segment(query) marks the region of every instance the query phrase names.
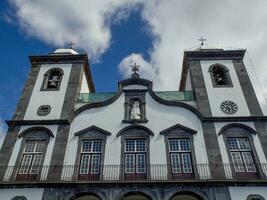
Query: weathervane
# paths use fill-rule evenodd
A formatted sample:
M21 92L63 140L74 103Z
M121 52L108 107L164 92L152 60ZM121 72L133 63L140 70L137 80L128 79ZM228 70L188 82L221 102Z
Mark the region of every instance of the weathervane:
M136 65L136 63L133 64L135 65L130 66L132 69L133 75L132 73L132 78L139 78L139 72L138 74L140 66L141 65Z
M201 42L201 46L205 45L204 44L204 41L206 41L208 40L203 37L202 37L199 39L197 40Z
M67 43L67 47L70 49L73 49L73 46L76 45L73 41L69 41L71 42Z

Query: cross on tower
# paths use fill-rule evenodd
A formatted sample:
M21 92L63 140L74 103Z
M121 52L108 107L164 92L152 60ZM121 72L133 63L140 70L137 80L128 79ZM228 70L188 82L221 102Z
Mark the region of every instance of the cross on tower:
M67 47L70 49L73 49L73 46L76 45L73 41L69 41L71 42L67 43Z
M202 37L199 39L197 40L201 42L201 46L205 45L204 44L204 40L205 41L207 40L203 37Z
M132 74L132 78L139 78L139 74L136 72L139 72L140 65L136 65L136 63L133 64L135 65L129 66L132 68L132 72L135 72Z

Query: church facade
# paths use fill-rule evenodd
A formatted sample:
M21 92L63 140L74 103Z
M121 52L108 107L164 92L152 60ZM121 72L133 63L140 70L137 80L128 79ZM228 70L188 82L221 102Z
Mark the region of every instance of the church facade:
M134 65L132 77L119 82L117 92L97 93L94 87L87 55L78 53L71 49L60 49L48 55L30 56L31 69L15 113L13 119L8 121L8 131L0 151L0 199L13 200L180 200L267 200L267 117L263 114L243 61L245 50L199 49L184 52L183 66L179 91L154 91L152 82L139 76L138 66Z

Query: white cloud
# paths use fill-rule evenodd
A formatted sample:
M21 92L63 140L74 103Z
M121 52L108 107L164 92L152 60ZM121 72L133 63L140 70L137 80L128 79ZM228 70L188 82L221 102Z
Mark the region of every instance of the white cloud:
M127 17L127 12L138 5L139 0L128 1L120 0L107 0L103 1L99 0L92 0L88 1L82 0L44 0L40 1L30 0L9 0L11 4L16 7L16 15L23 30L27 32L30 36L34 36L50 44L57 46L64 46L65 43L69 41L74 41L78 47L86 50L93 61L97 61L100 57L109 47L111 38L110 26L113 21L117 22ZM113 20L110 20L112 15Z
M126 19L132 9L140 6L143 20L147 22L149 32L153 40L153 47L149 50L150 56L150 60L144 60L142 55L136 52L124 58L118 67L120 71L125 77L129 76L130 71L125 68L134 62L142 66L141 75L154 81L154 88L158 90L178 90L183 56L183 51L191 47L198 45L197 39L201 36L205 36L208 40L208 44L212 46L223 46L243 48L247 48L249 52L266 95L267 89L267 83L265 53L267 46L267 28L266 24L267 14L266 10L267 4L266 0L256 0L252 2L249 0L207 0L203 1L195 0L170 0L166 1L156 0L133 0L129 1L121 0L92 0L88 1L80 0L45 0L41 1L29 0L9 0L12 4L16 6L16 13L21 25L27 33L57 46L62 46L65 42L71 40L77 42L77 47L82 48L88 51L90 57L95 61L108 49L112 38L110 29L111 23L116 23ZM252 80L258 96L261 92L256 81L254 70L249 69ZM247 62L247 68L251 68L250 62ZM259 99L264 103L264 97Z

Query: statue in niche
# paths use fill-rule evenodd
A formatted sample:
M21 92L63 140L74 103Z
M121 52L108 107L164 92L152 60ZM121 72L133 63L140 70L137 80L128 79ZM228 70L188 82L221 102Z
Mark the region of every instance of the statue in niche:
M130 115L130 119L141 119L141 116L140 105L138 101L134 101L131 107Z
M54 88L52 89L57 88L58 88L59 82L59 78L61 78L57 75L56 74L52 75L52 76L48 81L48 82L47 88Z

